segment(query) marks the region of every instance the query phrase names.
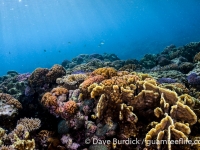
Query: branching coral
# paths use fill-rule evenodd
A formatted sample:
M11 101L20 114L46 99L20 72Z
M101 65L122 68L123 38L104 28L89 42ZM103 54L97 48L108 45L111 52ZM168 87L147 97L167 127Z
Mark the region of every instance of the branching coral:
M29 134L28 132L24 133L26 134L24 138L24 139L21 140L15 133L14 138L15 142L13 143L13 147L17 150L34 150L35 148L35 140L34 139L30 140L28 140Z
M27 124L25 123L24 125L20 124L18 124L14 130L10 133L7 135L8 134L4 134L4 137L3 142L7 143L8 144L9 142L9 146L4 146L0 147L0 149L4 149L7 150L5 149L13 150L11 149L20 150L34 150L35 148L35 140L33 139L29 139L30 135L27 129ZM18 122L22 123L23 119ZM29 120L27 117L26 120ZM29 129L30 131L30 128Z

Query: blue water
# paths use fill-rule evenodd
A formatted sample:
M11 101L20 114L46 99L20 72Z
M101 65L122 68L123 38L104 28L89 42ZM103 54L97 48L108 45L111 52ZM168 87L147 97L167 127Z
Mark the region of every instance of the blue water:
M200 4L200 0L110 0L0 0L0 75L4 75L9 70L15 70L21 73L27 72L31 72L38 67L45 67L50 68L53 64L60 63L65 59L70 60L77 55L85 53L89 54L94 53L116 53L122 59L135 58L140 59L145 53L159 53L167 46L171 44L178 46L184 45L193 41L200 41L200 17L199 12Z

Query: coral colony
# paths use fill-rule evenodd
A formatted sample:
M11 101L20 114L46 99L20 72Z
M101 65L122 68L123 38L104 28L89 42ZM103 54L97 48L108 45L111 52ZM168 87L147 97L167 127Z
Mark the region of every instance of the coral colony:
M114 54L81 54L70 61L65 59L61 65L56 64L50 68L37 68L31 73L26 73L20 74L15 71L10 71L5 75L0 78L0 150L108 150L195 150L199 150L200 144L199 140L200 138L200 74L200 42L192 42L182 47L168 46L159 55L147 54L140 60L131 59L129 60L121 60Z

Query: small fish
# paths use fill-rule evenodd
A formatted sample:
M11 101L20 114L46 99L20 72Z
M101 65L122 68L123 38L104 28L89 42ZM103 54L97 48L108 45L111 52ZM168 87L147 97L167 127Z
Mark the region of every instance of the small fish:
M60 53L62 51L59 50L58 52Z
M9 54L12 54L10 52L9 50Z
M84 47L86 47L86 44L84 44Z
M71 42L68 42L68 44L71 44Z
M44 49L44 52L46 52L46 49Z

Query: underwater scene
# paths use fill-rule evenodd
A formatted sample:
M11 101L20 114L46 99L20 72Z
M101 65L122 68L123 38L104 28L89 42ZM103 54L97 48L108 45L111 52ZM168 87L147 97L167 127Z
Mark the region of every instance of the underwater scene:
M160 0L61 0L0 0L0 127L0 150L200 150L200 17L199 13L200 1L196 0L186 1Z

